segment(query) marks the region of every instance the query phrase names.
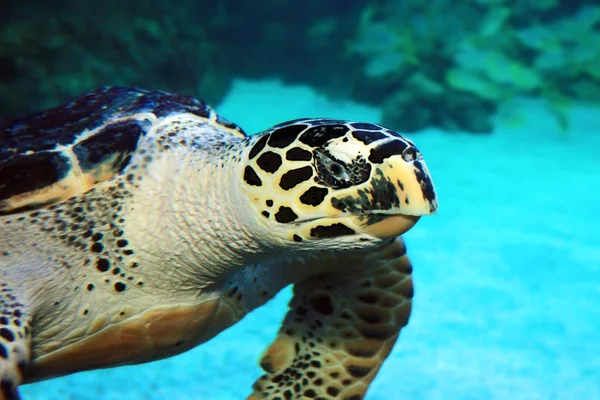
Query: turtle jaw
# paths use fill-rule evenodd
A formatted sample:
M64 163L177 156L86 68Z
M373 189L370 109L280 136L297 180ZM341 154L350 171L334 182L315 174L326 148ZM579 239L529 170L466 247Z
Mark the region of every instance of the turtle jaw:
M399 236L405 233L413 227L419 220L421 216L398 214L392 214L379 221L362 228L361 233L380 239L386 239Z

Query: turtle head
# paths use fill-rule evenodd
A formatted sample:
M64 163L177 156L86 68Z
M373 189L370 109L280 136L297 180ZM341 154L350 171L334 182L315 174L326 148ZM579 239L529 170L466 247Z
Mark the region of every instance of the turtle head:
M254 217L264 225L274 240L313 243L311 247L359 248L403 234L415 224L422 215L433 214L437 208L437 199L432 180L421 154L410 140L380 125L323 119L303 119L280 124L252 138L243 172L244 189L256 213Z

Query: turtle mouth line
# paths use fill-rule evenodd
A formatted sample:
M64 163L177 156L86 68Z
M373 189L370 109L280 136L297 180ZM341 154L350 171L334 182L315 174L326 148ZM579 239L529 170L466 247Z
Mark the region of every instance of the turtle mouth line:
M322 220L339 219L337 220L359 219L375 217L375 221L371 224L377 223L390 218L395 217L399 217L409 219L415 219L415 223L422 215L415 215L399 213L387 213L383 211L372 211L374 212L360 213L356 213L344 215L337 217L331 217L327 216L311 218L297 220L293 222L296 224L301 224L310 223Z

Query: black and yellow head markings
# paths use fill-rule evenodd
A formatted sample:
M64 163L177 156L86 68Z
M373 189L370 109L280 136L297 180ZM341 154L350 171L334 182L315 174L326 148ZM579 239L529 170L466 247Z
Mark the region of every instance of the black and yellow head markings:
M369 236L387 235L380 229L382 222L393 216L418 216L435 212L437 208L437 199L429 173L421 154L412 142L396 132L376 124L324 119L299 119L278 125L262 133L248 139L249 152L243 174L244 187L263 223L289 230L289 240L299 242L303 240L331 238L353 235L365 235L364 240L369 240ZM385 232L393 233L395 229L387 227Z

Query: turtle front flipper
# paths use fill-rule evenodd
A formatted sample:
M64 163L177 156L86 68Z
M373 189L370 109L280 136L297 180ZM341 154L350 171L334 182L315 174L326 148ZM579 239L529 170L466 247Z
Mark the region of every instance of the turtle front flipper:
M19 293L19 285L0 273L0 400L19 400L18 386L23 382L24 369L30 358L30 350L31 336L30 319L23 300Z
M413 290L411 275L412 268L402 239L399 238L368 253L352 254L338 253L319 259L318 263L337 263L341 266L336 273L326 273L311 277L295 285L289 311L276 339L263 355L260 364L267 373L254 384L254 392L247 400L270 399L334 399L361 400L385 359L389 355L401 329L407 324L410 315Z

